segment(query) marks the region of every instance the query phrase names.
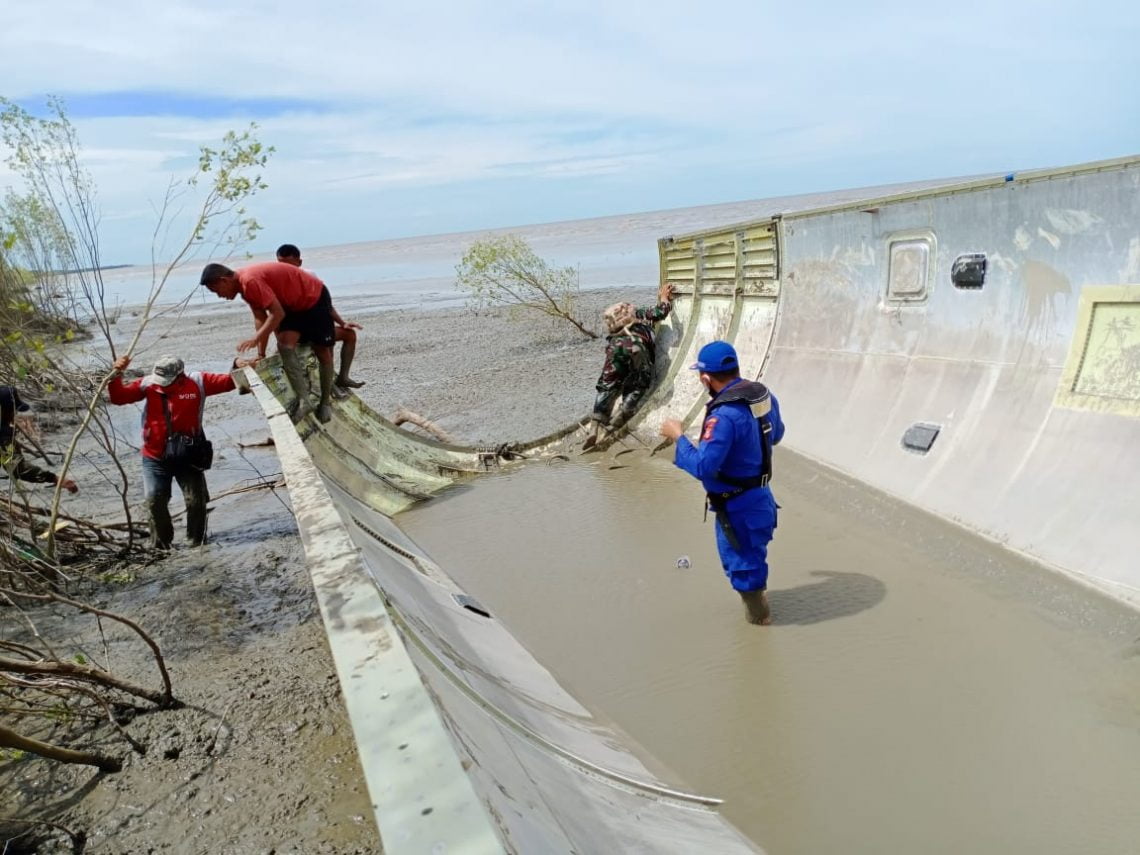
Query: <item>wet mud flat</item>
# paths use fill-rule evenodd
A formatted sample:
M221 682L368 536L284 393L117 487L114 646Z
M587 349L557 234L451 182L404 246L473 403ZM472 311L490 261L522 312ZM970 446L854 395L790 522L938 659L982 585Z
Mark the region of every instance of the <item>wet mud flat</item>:
M181 709L137 714L125 727L148 748L145 756L134 753L104 725L74 744L63 725L52 735L64 744L95 745L124 759L123 771L105 775L90 767L66 766L30 757L0 763L0 815L25 820L46 818L86 835L86 853L323 853L339 855L380 851L367 794L293 520L281 498L263 492L220 500L211 515L211 542L203 550L177 546L172 557L143 566L125 567L110 580L83 585L86 598L140 622L161 645ZM158 684L158 675L140 642L105 621L106 648L97 628L87 619L60 621L36 615L40 627L95 662L109 662L116 672L149 686ZM10 852L72 852L65 835L44 828L12 842ZM217 494L232 480L248 474L232 451L218 462L210 484ZM275 471L271 448L254 462L268 474ZM26 825L0 823L5 839L28 830Z
M797 455L780 450L775 490L782 507L771 553L773 627L748 626L716 559L711 520L703 522L700 486L659 456L640 451L617 457L541 463L469 484L399 516L397 522L500 620L584 703L614 722L694 790L726 799L723 814L771 853L866 852L1055 852L1116 853L1134 850L1140 829L1140 615L1034 563Z
M240 448L240 443L256 442L269 432L253 397L212 398L207 408L207 429L216 446L215 463L207 478L213 497L207 546L197 550L182 543L184 521L176 516L176 547L168 558L117 566L102 577L76 579L67 592L139 622L161 646L181 709L138 713L125 727L148 751L138 755L104 724L80 738L62 721L38 736L70 746L91 746L124 759L123 771L106 775L90 767L62 765L32 757L0 759L0 818L49 820L86 835L88 853L322 853L340 855L380 851L379 839L293 517L284 488L226 495L226 491L262 479L274 481L281 469L273 447ZM37 623L60 649L77 652L140 684L159 686L159 675L142 643L106 620L103 637L91 618L60 619L32 610ZM104 460L83 444L73 471L81 493L64 498L64 509L101 522L121 519L123 514ZM132 479L132 513L142 514L138 410L132 406L113 409L123 463ZM0 846L12 838L6 852L72 852L63 833L0 821ZM45 445L54 451L66 443L72 418L45 433ZM0 633L11 638L24 626L9 608L0 610ZM50 501L50 490L32 487L32 501ZM47 430L61 419L47 411L40 420ZM183 501L175 488L170 510L180 512Z
M208 400L205 429L215 445L215 465L207 477L211 493L210 542L202 551L179 545L170 558L117 573L114 580L92 580L86 589L97 603L139 621L162 647L182 709L138 716L127 727L151 749L141 758L101 731L101 746L128 757L125 771L111 775L30 758L0 763L0 817L51 819L88 835L87 852L350 853L380 851L380 843L285 489L217 498L228 489L281 473L273 447L250 447L269 435L254 397L229 394ZM512 320L506 312L475 316L461 308L378 308L371 298L337 300L344 316L364 322L354 376L367 382L360 397L386 416L402 405L429 416L467 442L498 442L534 438L564 425L589 411L605 343L564 332L546 320ZM252 321L246 308L209 298L151 323L132 367L146 370L164 353L182 356L189 370L228 372L236 343L248 335ZM83 444L72 471L82 491L64 498L65 510L96 520L119 521L123 512L105 461ZM142 513L138 409L129 405L112 409L134 514ZM139 647L110 638L115 669L148 684L157 678ZM654 288L583 292L581 310L589 318L619 297L652 300ZM76 419L45 410L40 417L49 450L64 448ZM22 837L9 851L70 851L61 833ZM120 346L130 340L138 320L127 311L114 329ZM98 631L76 625L61 629L90 643ZM170 509L180 511L183 501L175 488Z

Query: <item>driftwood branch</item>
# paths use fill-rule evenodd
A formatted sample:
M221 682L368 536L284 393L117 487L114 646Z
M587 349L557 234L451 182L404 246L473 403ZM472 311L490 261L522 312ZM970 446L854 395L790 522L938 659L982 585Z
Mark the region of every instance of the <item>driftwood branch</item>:
M211 511L219 500L235 495L239 495L257 491L266 490L272 491L287 486L284 477L279 472L273 475L267 476L255 481L237 485L211 497L210 504ZM186 513L184 508L172 514L172 519L178 519Z
M122 767L121 761L114 757L102 754L72 750L23 736L0 724L0 747L30 752L47 758L67 763L89 765L94 766L105 772L119 772Z
M455 444L456 440L449 434L435 423L400 406L393 417L393 422L397 427L406 423L412 424L431 434L443 443Z
M102 708L109 724L117 730L124 740L128 742L137 754L146 755L146 746L133 737L116 717L110 703L97 692L82 686L68 683L65 687L86 697Z
M275 440L271 437L267 437L256 441L248 442L238 442L237 444L239 448L250 448L273 447L275 446Z
M160 707L172 706L172 701L161 693L143 687L96 668L64 661L43 660L35 662L0 657L0 672L19 674L59 677L66 677L120 690L128 694L148 700Z

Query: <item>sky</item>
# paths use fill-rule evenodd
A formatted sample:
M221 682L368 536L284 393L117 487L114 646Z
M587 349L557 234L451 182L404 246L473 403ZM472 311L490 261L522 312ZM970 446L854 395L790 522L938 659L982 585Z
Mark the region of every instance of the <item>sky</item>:
M113 264L149 260L156 206L170 181L191 173L199 147L256 120L261 141L277 149L264 175L270 187L249 206L264 228L251 250L267 251L286 240L307 247L646 211L896 182L1064 165L1140 152L1140 7L1134 0L945 2L678 3L671 0L436 2L249 0L55 0L8 4L0 34L0 94L36 111L49 93L63 97L84 145L84 163L97 181L104 260ZM0 166L0 188L12 184L12 174Z

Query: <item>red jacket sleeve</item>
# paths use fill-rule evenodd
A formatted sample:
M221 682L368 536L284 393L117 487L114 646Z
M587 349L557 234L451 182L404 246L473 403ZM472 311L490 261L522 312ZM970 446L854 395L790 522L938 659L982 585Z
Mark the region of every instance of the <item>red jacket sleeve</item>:
M203 388L207 397L231 391L236 388L235 382L230 374L202 372Z
M117 375L112 378L107 387L111 403L119 405L139 402L145 399L145 393L142 387L142 378L124 384L121 377Z

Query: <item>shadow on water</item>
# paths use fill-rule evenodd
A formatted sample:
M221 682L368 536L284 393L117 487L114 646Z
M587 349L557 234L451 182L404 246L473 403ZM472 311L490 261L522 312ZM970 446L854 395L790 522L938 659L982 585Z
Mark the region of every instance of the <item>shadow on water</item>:
M773 625L807 625L834 619L849 617L878 605L886 597L887 586L877 578L859 572L815 571L809 575L823 577L821 581L786 589L769 591Z

